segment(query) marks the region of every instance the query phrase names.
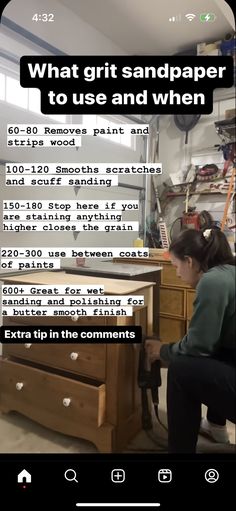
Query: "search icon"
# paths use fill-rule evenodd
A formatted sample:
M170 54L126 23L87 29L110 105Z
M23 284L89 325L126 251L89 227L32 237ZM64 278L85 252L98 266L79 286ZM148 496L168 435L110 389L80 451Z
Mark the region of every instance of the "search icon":
M77 475L75 470L73 469L67 469L64 474L65 479L68 481L74 481L78 483L78 480L76 479Z

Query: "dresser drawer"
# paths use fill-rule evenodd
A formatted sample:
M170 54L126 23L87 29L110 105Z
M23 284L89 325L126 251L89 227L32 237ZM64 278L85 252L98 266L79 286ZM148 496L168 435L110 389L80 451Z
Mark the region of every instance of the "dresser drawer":
M193 304L196 297L196 295L195 291L193 291L189 290L188 292L187 290L187 319L190 320L193 314Z
M187 286L181 279L181 278L176 275L176 269L169 263L163 263L161 264L163 268L161 272L161 285L175 286L179 287L183 287L183 288Z
M85 344L49 344L43 345L26 343L24 344L11 344L3 346L3 356L12 356L27 360L70 371L76 373L94 378L103 381L105 380L106 354L106 345L104 344L99 345Z
M165 343L172 342L177 342L182 339L182 338L185 334L186 325L186 321L185 320L167 317L160 316L160 337L161 341Z
M185 289L168 288L162 287L160 289L160 313L163 314L177 316L183 318L185 317Z
M101 426L105 419L105 384L91 384L85 383L62 376L54 374L25 365L6 360L2 360L1 364L0 379L0 385L1 389L0 398L0 408L17 411L50 428L70 434L75 436L75 431L79 432L85 428Z

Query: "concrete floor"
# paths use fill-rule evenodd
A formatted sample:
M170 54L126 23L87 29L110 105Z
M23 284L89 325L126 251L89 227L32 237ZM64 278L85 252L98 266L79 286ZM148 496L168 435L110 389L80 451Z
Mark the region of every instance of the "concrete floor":
M98 452L94 444L85 440L73 438L50 430L15 412L8 414L0 414L0 453L94 453ZM236 441L235 432L235 425L228 423L228 429L230 436L231 445L224 445L216 444L200 436L199 435L198 452L223 452L236 453L235 446ZM160 451L160 447L152 440L148 438L145 432L141 431L126 448L125 452L137 452ZM166 376L167 372L164 368L162 371L162 384L159 394L160 401L159 412L161 421L166 425L166 407L165 403L166 395ZM154 436L164 447L166 451L167 439L167 434L154 418L153 422L154 426Z

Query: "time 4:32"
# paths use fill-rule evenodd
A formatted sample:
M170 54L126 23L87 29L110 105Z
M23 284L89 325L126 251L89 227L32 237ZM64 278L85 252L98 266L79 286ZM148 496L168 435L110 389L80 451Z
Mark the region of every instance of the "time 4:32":
M35 13L32 18L32 21L39 22L37 21L48 22L53 22L54 20L54 14L52 13Z

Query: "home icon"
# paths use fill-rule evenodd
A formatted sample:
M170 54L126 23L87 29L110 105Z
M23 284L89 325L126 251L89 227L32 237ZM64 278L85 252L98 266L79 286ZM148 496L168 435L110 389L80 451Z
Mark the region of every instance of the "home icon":
M17 476L17 482L20 483L31 483L31 475L27 470L23 469Z

